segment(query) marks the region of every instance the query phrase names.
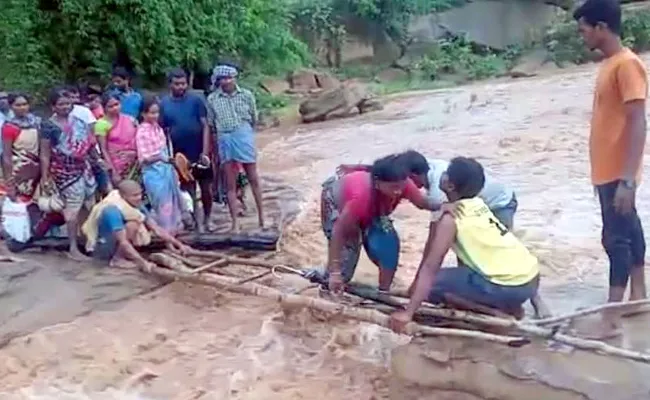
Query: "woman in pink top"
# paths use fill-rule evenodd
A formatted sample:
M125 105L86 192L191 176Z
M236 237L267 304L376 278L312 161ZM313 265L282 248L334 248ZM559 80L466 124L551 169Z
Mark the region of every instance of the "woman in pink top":
M123 179L136 179L138 167L136 145L135 141L136 131L136 121L131 117L120 112L120 102L118 97L114 94L107 94L101 99L105 110L105 116L96 122L95 127L95 131L104 161L111 174L111 179L114 186Z
M433 210L437 208L416 186L408 177L409 171L399 157L391 155L375 161L369 171L355 171L340 177L332 177L324 182L321 197L321 221L324 233L329 242L327 270L323 273L315 270L308 272L307 276L315 281L328 284L330 290L336 292L342 290L345 283L352 279L359 257L362 244L369 257L379 268L379 290L389 290L397 267L399 255L399 238L389 217L403 198L421 209Z
M183 207L178 179L171 156L172 150L166 135L158 123L160 111L159 102L154 98L146 98L143 103L142 122L137 128L136 141L138 157L142 170L142 180L146 193L151 205L153 217L157 224L170 234L175 235L180 230L183 217Z

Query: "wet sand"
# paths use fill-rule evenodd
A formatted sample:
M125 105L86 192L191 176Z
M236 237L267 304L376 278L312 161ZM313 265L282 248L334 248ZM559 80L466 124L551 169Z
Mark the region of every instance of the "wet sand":
M588 178L587 136L596 66L586 66L558 75L524 80L489 83L395 99L382 111L357 118L261 134L261 170L295 187L303 196L299 215L286 231L278 258L305 266L322 264L325 259L325 243L318 221L318 199L320 184L339 164L371 160L386 153L415 148L430 157L447 158L462 154L477 157L497 178L515 186L519 203L515 232L542 261L543 293L555 313L605 301L608 263L600 245L600 212ZM309 399L313 397L343 399L387 399L389 351L406 339L373 326L330 321L306 311L285 310L250 297L223 295L209 289L174 284L129 301L117 309L96 311L67 323L45 328L16 339L0 350L6 366L0 368L2 399L124 399L133 392L152 399ZM404 204L394 215L403 243L398 282L407 285L415 272L427 233L428 215ZM645 225L649 226L648 185L640 186L637 205ZM149 369L158 377L125 391L121 389L132 377ZM377 271L363 258L356 279L375 283ZM297 287L306 283L287 279L275 283L284 288Z

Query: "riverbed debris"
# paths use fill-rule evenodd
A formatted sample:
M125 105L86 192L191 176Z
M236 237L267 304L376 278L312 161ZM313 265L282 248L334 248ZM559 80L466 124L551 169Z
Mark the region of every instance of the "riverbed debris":
M381 292L369 286L350 284L345 292L350 295L370 301L375 305L351 305L296 293L286 293L258 282L262 279L283 272L304 277L300 269L255 258L233 257L214 252L194 251L184 257L162 253L150 254L149 259L158 265L149 272L163 278L209 286L230 292L261 297L291 306L304 307L347 318L387 327L390 313L405 306L407 302L399 293ZM650 364L650 354L617 347L601 341L584 339L564 333L557 325L549 326L551 324L617 307L647 305L650 301L641 301L602 306L544 320L528 320L520 321L513 318L502 318L447 308L425 303L417 312L418 317L432 317L448 321L458 321L471 328L451 328L428 325L432 322L412 322L408 324L406 334L414 336L445 336L493 342L520 348L535 339L551 340L578 349L595 352L603 355L624 358ZM226 271L227 267L236 265L262 268L266 270L242 277ZM206 265L189 257L212 258ZM485 328L498 329L499 334L480 330Z

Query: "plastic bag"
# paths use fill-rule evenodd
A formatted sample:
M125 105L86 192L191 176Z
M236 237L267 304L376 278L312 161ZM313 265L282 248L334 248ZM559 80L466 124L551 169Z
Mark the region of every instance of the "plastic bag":
M18 242L25 243L32 237L30 218L27 208L28 204L20 202L12 202L9 198L5 198L2 210L2 223L3 229L8 236Z
M190 194L186 191L182 191L180 192L181 196L181 200L183 203L184 207L185 207L183 211L189 212L192 213L194 212L194 203L192 198Z

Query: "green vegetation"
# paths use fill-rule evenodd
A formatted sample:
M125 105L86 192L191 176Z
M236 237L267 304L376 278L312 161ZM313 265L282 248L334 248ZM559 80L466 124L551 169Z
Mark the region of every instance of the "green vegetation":
M309 57L307 47L292 34L290 12L284 1L252 0L68 0L4 0L0 20L0 40L3 56L0 60L0 82L3 86L39 90L55 81L72 81L107 76L114 61L133 67L145 83L161 83L166 72L173 66L181 66L197 71L206 71L221 56L239 61L244 68L270 74L275 74L305 63Z
M551 59L561 66L567 63L581 64L594 59L594 55L587 49L578 32L577 24L568 14L565 19L555 24L548 30L544 38L543 43L549 51ZM623 31L622 35L624 43L638 52L641 52L650 50L650 10L637 10L624 13L623 27Z
M164 75L172 67L183 66L204 80L217 60L226 59L237 62L244 71L244 84L256 91L262 109L285 108L292 100L286 96L273 96L259 89L259 83L263 77L282 76L299 66L311 66L320 58L340 77L354 77L367 80L378 93L437 87L504 74L515 62L522 50L515 48L499 51L479 46L461 37L446 37L414 57L409 50L414 41L408 28L418 16L461 5L465 0L105 0L4 0L0 17L0 42L2 49L0 60L0 87L18 88L38 93L57 82L94 81L105 83L112 65L119 64L133 69L138 77L138 82L146 87L157 88L164 84ZM567 17L548 30L540 42L549 52L549 57L558 63L584 63L593 57L583 45L574 22ZM342 65L342 46L351 35L378 49L389 42L395 45L394 57L380 65ZM624 37L626 43L638 51L650 50L650 10L626 14ZM398 68L405 72L397 79L383 81L377 77L385 68Z

